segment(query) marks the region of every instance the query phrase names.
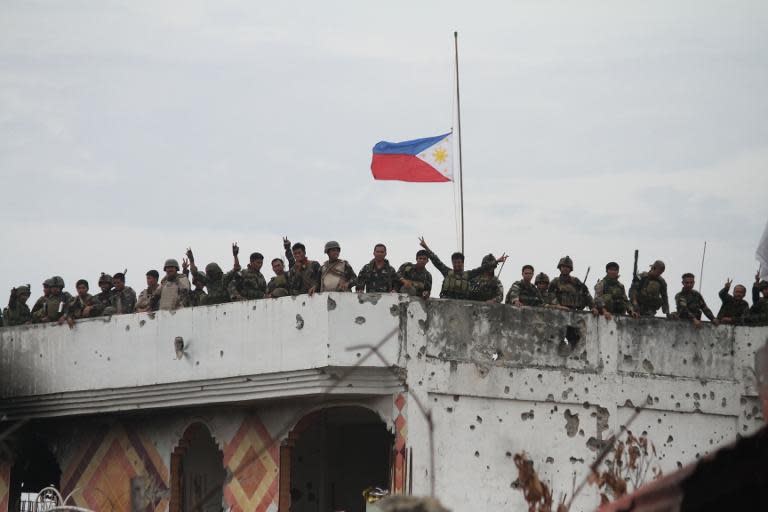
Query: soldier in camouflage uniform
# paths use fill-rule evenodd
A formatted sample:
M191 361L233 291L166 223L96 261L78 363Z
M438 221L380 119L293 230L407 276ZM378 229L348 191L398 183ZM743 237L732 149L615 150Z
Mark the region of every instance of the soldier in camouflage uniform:
M595 305L598 310L607 319L611 319L613 315L630 315L635 318L639 318L627 296L625 286L618 280L620 267L617 262L609 262L606 266L606 276L597 282L594 288L595 292Z
M29 285L15 287L11 291L8 305L3 312L3 325L8 326L16 326L31 323L31 313L27 303L31 293Z
M429 258L432 263L444 277L440 293L440 298L461 299L466 300L470 300L470 282L489 270L493 271L495 264L483 266L467 271L464 270L465 256L460 252L454 252L451 257L452 268L447 267L427 245L423 237L419 237L420 244L427 253Z
M272 277L267 285L267 298L277 298L291 295L290 294L289 277L284 270L284 261L280 258L274 258L271 263L274 274L276 275Z
M139 294L135 310L137 312L146 312L151 311L151 298L158 286L159 276L159 272L156 270L149 270L146 274L147 289L145 289Z
M504 299L503 286L499 279L495 275L494 271L498 261L502 261L506 260L506 255L502 255L498 260L493 254L487 254L482 261L482 268L484 269L480 275L470 281L469 300L491 303L502 303Z
M758 276L752 290L753 300L753 305L746 320L751 325L768 325L768 281L758 281L759 277ZM762 292L763 296L762 298L758 297L760 292Z
M153 294L152 305L152 309L167 310L174 310L189 306L190 285L189 281L185 275L179 273L179 265L177 260L173 259L166 260L163 268L166 274L158 287Z
M744 298L746 294L746 287L742 285L735 285L732 296L728 293L732 283L731 279L728 279L718 294L722 302L722 306L718 312L717 317L721 324L739 324L743 323L745 318L749 312L749 304Z
M400 283L400 292L425 299L429 298L432 286L432 276L426 269L426 265L428 261L428 255L427 251L422 249L417 252L416 257L416 263L407 262L401 265L397 273L397 277Z
M113 275L113 289L109 305L103 313L111 315L129 314L134 312L137 300L136 292L130 287L125 286L125 277L124 273L117 273Z
M242 270L239 261L239 249L236 243L234 243L232 249L234 261L233 270L227 274L229 296L233 300L245 300L262 299L266 297L267 293L267 282L261 271L263 265L264 257L261 253L257 252L252 253L249 258L249 262L246 269ZM211 290L209 286L209 295L211 294Z
M204 305L205 299L207 295L203 281L206 273L196 271L192 278L192 285L194 288L190 291L189 298L189 307L196 307Z
M51 278L50 287L50 294L42 308L33 314L33 322L43 323L58 321L66 312L66 306L72 297L69 293L63 290L65 286L63 278L59 276L55 276Z
M71 299L67 305L66 314L59 319L59 323L66 323L73 328L75 320L90 317L94 307L94 303L92 295L88 293L89 289L89 285L86 279L79 279L76 284L77 295Z
M97 316L110 314L105 310L110 306L111 302L113 283L111 275L102 272L97 283L101 290L102 291L92 297L94 303L94 307L91 313L91 316Z
M399 285L395 269L391 266L386 258L387 250L384 244L379 243L375 245L373 252L374 258L362 268L358 276L356 288L357 292L376 293L387 293L397 291Z
M698 327L701 323L702 312L715 326L719 323L712 312L708 307L703 297L698 291L694 290L695 278L692 273L686 273L682 275L682 282L683 288L680 292L676 294L675 299L677 310L677 317L681 319L687 319L692 320L693 324Z
M523 279L513 283L506 296L505 303L516 306L540 306L544 305L544 301L538 288L532 281L535 270L533 266L527 264L522 267L522 275Z
M561 275L551 281L549 286L548 291L554 295L553 304L561 309L578 311L586 307L590 309L594 315L598 315L598 310L594 306L594 301L586 286L577 278L570 275L573 269L573 262L569 256L562 257L557 265Z
M286 253L289 263L289 281L290 291L293 296L304 294L312 295L320 288L321 269L320 265L317 261L309 260L306 256L306 249L303 243L295 243L291 248L291 252L286 249ZM290 246L290 241L284 237L284 246Z
M198 281L201 290L204 286L208 292L203 294L197 293L197 288L191 293L190 300L190 305L194 306L201 305L209 305L222 303L230 301L230 293L228 289L228 284L230 280L229 275L225 276L222 270L218 264L214 262L209 263L205 268L205 272L199 272L196 266L193 251L189 247L186 253L193 279L193 285L195 281ZM236 246L237 245L233 245L233 253Z
M50 295L50 289L52 278L50 278L45 280L42 284L43 288L43 295L37 299L31 310L32 319L35 317L37 312L42 309L45 303Z
M542 272L535 277L534 283L542 299L544 307L550 307L554 302L554 295L549 292L548 290L550 282L549 276Z
M667 289L667 285L665 281L661 276L665 270L665 263L657 259L650 267L650 271L641 273L633 282L629 294L634 310L642 316L647 317L655 316L660 307L663 313L669 317L670 313Z
M320 291L351 291L352 287L356 286L357 277L351 265L345 260L339 258L340 250L340 245L335 241L328 241L325 246L325 252L329 259L321 266L320 273Z

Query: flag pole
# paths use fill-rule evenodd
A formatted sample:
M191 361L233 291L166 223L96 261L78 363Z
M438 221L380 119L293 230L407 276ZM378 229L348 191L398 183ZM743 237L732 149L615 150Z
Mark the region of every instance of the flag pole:
M700 273L699 280L699 290L700 294L702 292L703 284L703 274L704 264L706 252L707 242L705 241L704 243L702 257Z
M460 213L461 223L460 240L461 252L464 253L464 213L463 190L463 177L462 154L461 131L460 97L459 86L458 43L458 34L456 30L454 33L456 84L457 116L458 141L459 157L459 179L460 201Z

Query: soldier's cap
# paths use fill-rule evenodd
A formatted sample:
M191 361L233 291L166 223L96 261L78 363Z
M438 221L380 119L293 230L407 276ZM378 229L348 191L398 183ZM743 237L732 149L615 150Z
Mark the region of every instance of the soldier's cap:
M760 289L761 291L767 288L768 288L768 281L764 280L762 280L756 285L759 291Z
M153 269L146 272L146 276L152 276L156 279L159 279L159 272L156 270Z
M337 249L340 250L340 246L338 242L336 241L328 241L325 245L324 252L327 254L329 250L333 249Z
M666 270L665 269L665 264L664 262L660 260L657 260L651 264L650 267L653 268L655 267L656 268L662 271Z
M99 278L98 283L99 285L103 283L106 283L111 284L112 282L112 276L108 274L102 272Z

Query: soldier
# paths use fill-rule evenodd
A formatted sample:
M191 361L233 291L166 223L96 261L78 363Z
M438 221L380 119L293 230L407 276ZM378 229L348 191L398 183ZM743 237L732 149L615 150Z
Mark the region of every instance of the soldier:
M139 294L135 310L137 312L146 312L151 311L151 299L158 286L159 274L158 270L149 270L146 274L147 289L145 289Z
M72 297L69 293L63 290L65 286L63 278L59 276L54 276L50 282L50 294L43 307L33 314L33 321L41 323L52 322L58 321L60 317L64 315L66 310L66 306Z
M482 261L482 266L483 270L479 276L470 281L469 300L491 303L502 303L504 299L503 286L500 281L495 275L494 271L498 262L506 260L507 256L503 255L497 259L493 254L487 254Z
M290 269L289 274L290 290L292 295L307 294L311 296L320 288L321 269L320 265L317 261L309 260L306 256L306 249L303 243L295 243L292 247L292 253L289 262ZM284 245L290 245L290 241L284 238ZM288 250L286 254L288 257Z
M266 297L267 291L267 282L261 271L263 264L264 257L261 253L257 252L252 253L249 258L249 263L245 270L241 270L238 254L239 250L237 243L233 243L232 249L234 261L233 270L228 273L228 289L231 300L245 300L262 299Z
M134 312L137 300L135 291L130 287L125 287L125 277L124 273L117 273L113 275L113 290L110 299L110 306L105 310L105 314L129 314Z
M192 277L192 285L194 288L190 291L189 298L189 307L196 307L204 305L205 298L207 295L203 281L206 273L195 271Z
M94 303L92 295L88 293L89 289L89 285L86 279L79 279L76 284L77 295L71 299L67 305L66 314L59 319L59 323L67 323L71 329L74 325L75 320L90 317L94 307Z
M565 256L559 260L558 265L560 275L550 282L548 291L554 295L553 304L561 309L578 311L586 307L590 308L593 314L597 315L598 311L594 306L593 300L586 286L577 278L570 275L573 269L573 262L569 256Z
M597 282L594 288L595 292L595 305L600 313L602 313L606 319L610 320L613 315L630 315L634 318L639 318L627 296L624 285L618 280L620 267L617 262L609 262L606 266L606 276Z
M153 294L153 308L163 310L174 310L187 307L189 303L190 285L189 280L183 274L179 274L179 265L176 259L167 259L163 267L166 274L158 287Z
M432 279L431 274L425 269L428 259L428 255L427 251L422 249L416 253L416 264L409 262L402 264L398 270L397 275L400 285L400 292L426 299L430 296L432 284Z
M207 305L223 303L230 301L230 296L227 284L229 279L225 277L223 271L217 263L213 262L206 265L205 272L199 272L194 260L194 256L191 248L187 248L186 254L190 267L193 278L193 285L196 280L199 284L199 288L206 287L207 292L201 295L198 291L197 284L195 290L190 297L190 305Z
M742 323L749 312L749 305L744 298L746 294L746 287L742 285L736 285L733 290L733 297L728 293L732 283L732 281L729 277L719 293L722 305L717 315L717 318L721 324L738 324Z
M110 307L112 294L113 283L112 276L102 272L98 281L98 285L102 291L92 297L94 307L91 313L91 317L110 314L107 309Z
M440 298L461 299L467 300L470 299L470 281L479 277L483 273L496 267L495 263L485 267L482 266L468 271L464 270L465 256L460 252L454 252L451 256L452 268L447 267L427 245L423 237L419 237L420 244L427 253L430 260L433 264L444 277L440 293Z
M271 262L272 269L275 274L270 280L267 286L267 298L277 298L291 295L290 294L289 277L284 270L284 261L280 258L274 258Z
M340 250L340 245L335 241L330 241L325 244L325 252L329 259L322 266L320 270L320 291L351 291L352 287L356 286L357 277L351 265L345 260L339 258Z
M665 270L665 265L663 261L657 260L650 267L650 271L642 273L634 279L630 291L630 298L634 310L642 316L647 317L655 316L660 307L663 313L668 317L670 316L669 302L666 282L661 276Z
M31 293L29 285L15 287L11 291L8 305L3 312L3 325L8 326L14 326L27 324L31 323L31 313L27 303Z
M376 293L374 292L384 293L395 292L398 288L398 281L395 269L391 266L386 258L387 252L386 245L379 243L375 245L373 252L373 259L362 268L358 276L356 288L357 292Z
M527 264L522 267L522 275L523 279L513 283L508 292L504 303L516 306L540 306L544 305L544 301L542 297L539 289L532 281L534 273L534 266ZM547 286L550 283L547 277Z
M544 307L548 307L552 305L554 301L554 295L549 292L548 290L550 282L549 276L542 272L535 277L534 283L542 299Z
M768 325L768 281L759 281L759 275L758 275L752 289L753 301L753 305L747 318L747 322L752 325ZM762 298L758 297L760 292L762 292L763 296Z
M682 283L683 289L675 295L675 299L677 310L677 316L681 319L690 319L696 327L700 326L702 313L716 326L719 322L712 312L707 306L704 299L699 292L693 289L695 282L695 276L691 273L686 273L682 275Z
M52 279L50 278L45 280L42 284L43 288L43 295L39 298L36 301L32 308L31 313L33 319L35 317L37 312L42 309L45 303L50 295L50 288Z

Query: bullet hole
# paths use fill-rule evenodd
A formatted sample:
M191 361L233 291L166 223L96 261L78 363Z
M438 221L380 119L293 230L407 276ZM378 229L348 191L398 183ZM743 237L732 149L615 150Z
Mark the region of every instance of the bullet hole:
M457 371L458 367L458 362L456 361L450 361L450 364L449 371L452 372L452 373Z
M584 393L587 394L588 394L589 391L587 387L584 388Z
M569 408L564 411L564 417L566 421L566 426L565 426L568 437L575 437L579 429L579 418L578 414L572 414Z
M690 398L690 393L686 393L685 396L686 398Z
M456 402L460 401L459 400L459 395L454 395L453 397L453 401Z
M505 386L504 389L504 393L507 394L510 392L510 388L509 386Z
M574 381L574 377L573 376L569 376L568 380L569 382L573 382Z
M629 407L634 408L634 406L631 400L627 399L625 402L624 407Z
M700 400L700 397L699 393L694 393L693 396L694 400Z
M525 412L521 414L521 417L522 421L533 420L534 418L534 411L532 410L528 411L530 412L525 413Z
M585 409L589 409L590 405L590 403L588 402L584 402L583 406Z
M646 404L649 405L653 405L653 397L650 395L648 395L646 399Z
M721 403L721 407L726 407L727 403L726 399L727 398L723 397Z
M548 402L554 402L554 398L553 394L548 394L546 400Z
M130 325L126 325L125 328L126 331L129 331L130 329Z
M669 435L666 442L669 444L670 444L674 441L673 436Z
M542 374L538 374L537 377L537 379L541 382L543 382L543 378Z
M682 463L679 461L677 461L676 464L679 469L683 467Z
M482 424L483 420L482 417L478 416L477 415L476 420L478 424Z
M453 411L453 407L447 407L446 410L448 413L452 413Z
M712 391L710 391L710 399L713 400L715 399L715 393Z
M418 324L422 331L426 332L427 328L427 324L423 319L419 319L418 322Z
M687 365L687 359L684 358L683 360L683 364L686 365Z
M330 311L335 310L337 306L337 304L335 300L329 296L327 300L327 310Z
M142 319L139 323L139 326L142 327L146 324L146 320Z
M476 426L473 424L472 423L469 427L470 430L475 430Z
M655 404L658 404L659 403L659 399L658 397L654 397L654 399L653 399Z
M304 320L300 314L296 314L296 329L299 330L303 329L304 325Z
M495 361L499 360L499 359L503 358L503 352L499 349L497 349L492 356L492 360Z
M199 364L199 361L196 361L195 365L198 366L199 366L200 362Z
M392 305L390 308L390 313L391 315L396 317L399 316L399 307L396 305Z
M567 400L569 395L573 390L573 388L569 388L565 391L563 391L561 395L562 399L563 400Z
M608 441L606 440L600 440L594 437L590 437L586 443L587 448L594 452L600 451L607 445Z
M479 457L480 453L479 455L479 451L475 451L474 455L475 457Z
M511 458L512 455L511 452L507 451L505 455L507 458Z
M572 464L579 463L583 464L584 463L584 459L582 458L578 458L571 456L570 459L569 459Z
M652 363L647 359L644 359L642 365L643 369L648 372L652 372L654 371L654 367Z
M220 350L220 358L223 358L224 352L223 350Z
M747 399L745 397L741 397L740 402L741 405L746 405L747 403Z

